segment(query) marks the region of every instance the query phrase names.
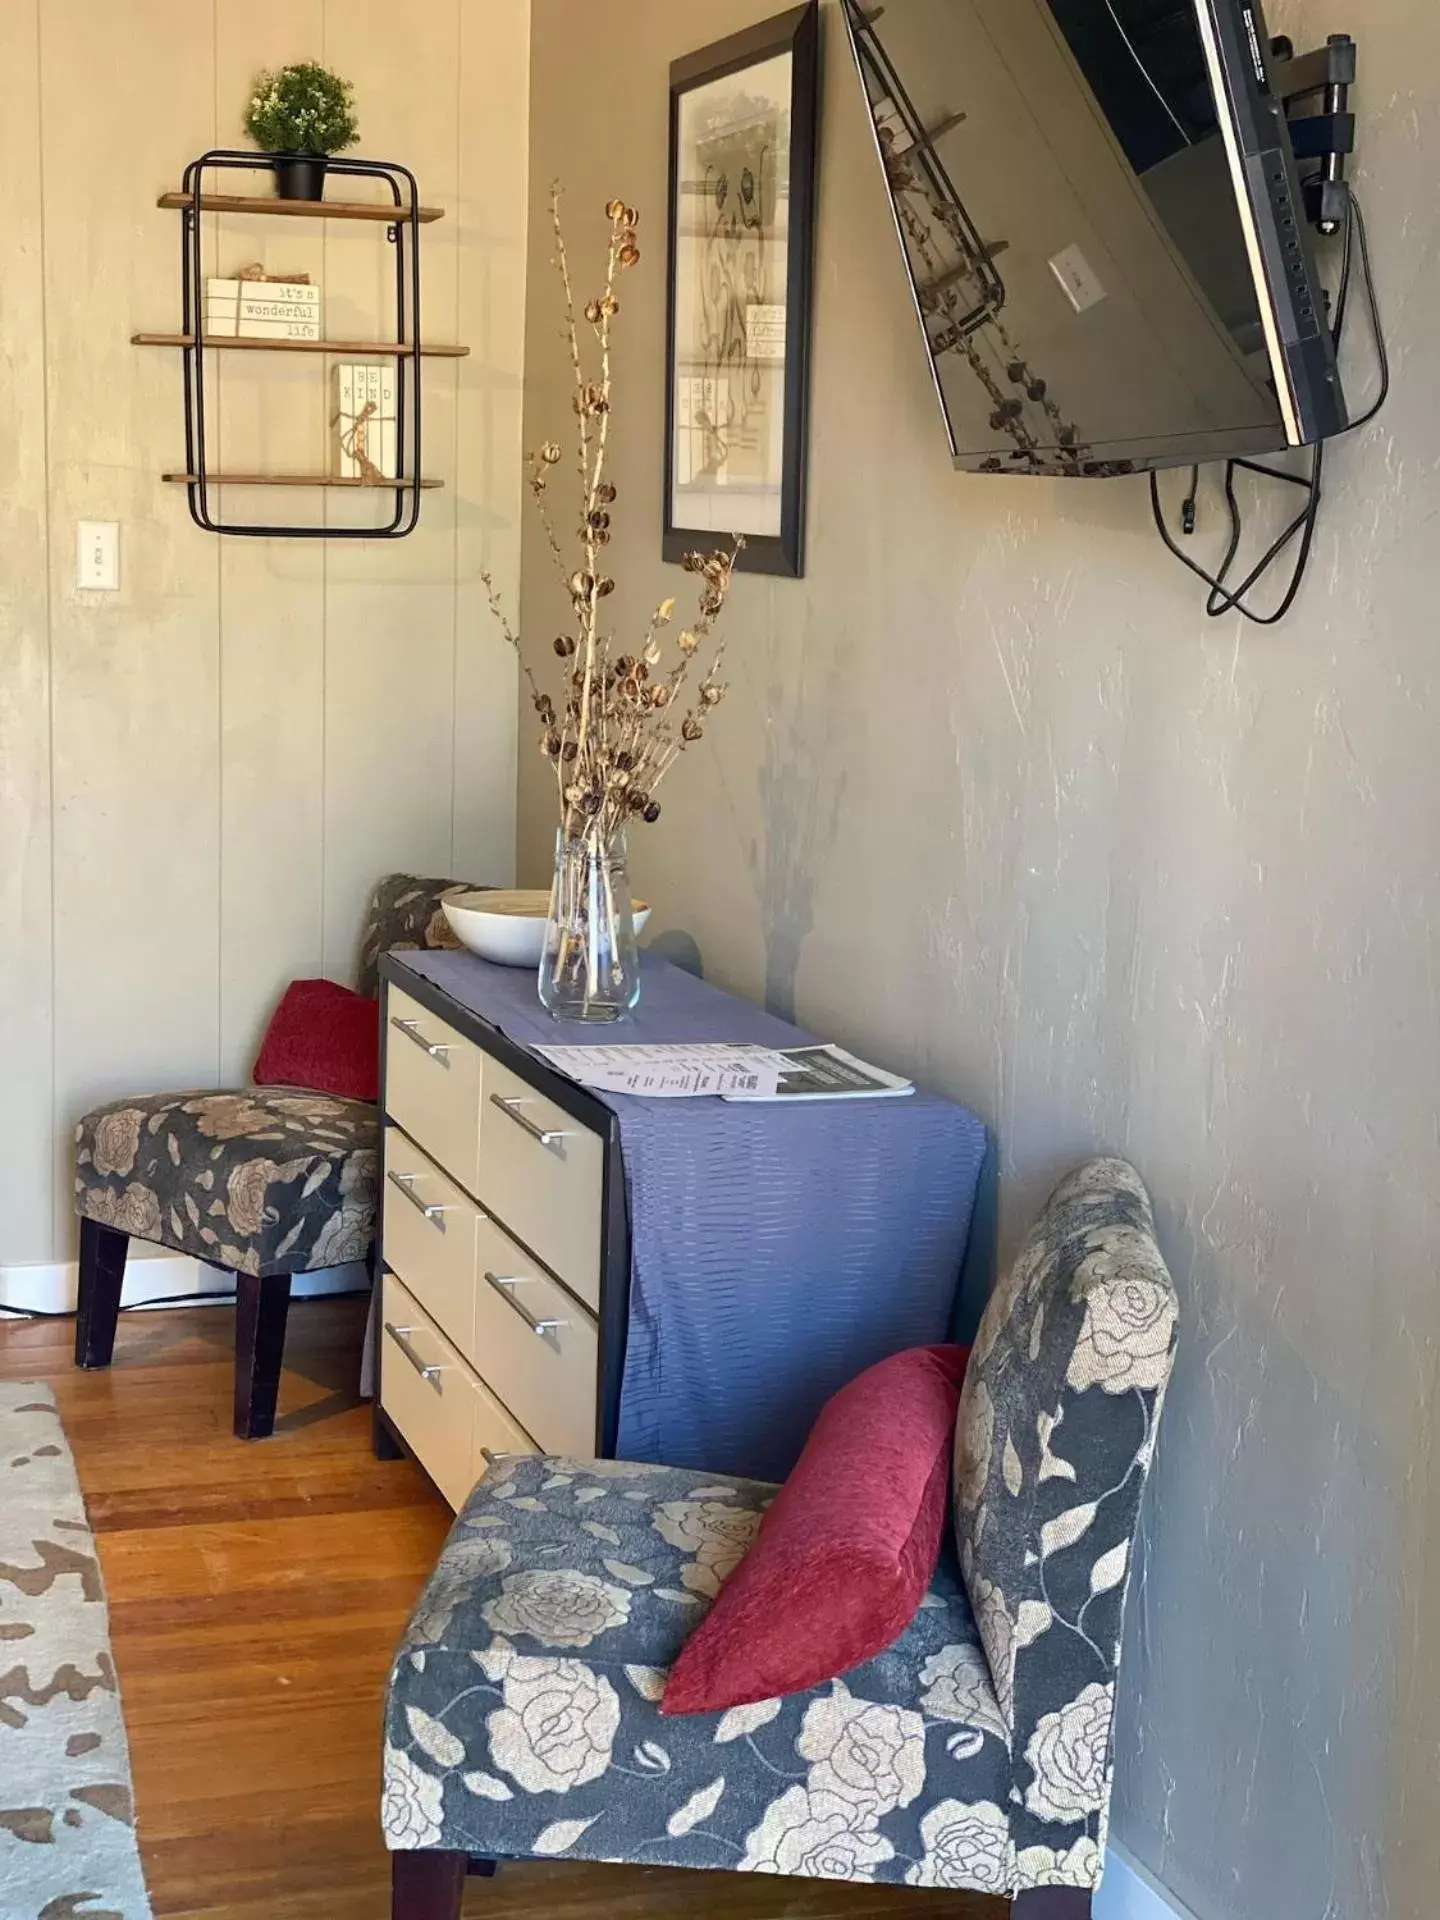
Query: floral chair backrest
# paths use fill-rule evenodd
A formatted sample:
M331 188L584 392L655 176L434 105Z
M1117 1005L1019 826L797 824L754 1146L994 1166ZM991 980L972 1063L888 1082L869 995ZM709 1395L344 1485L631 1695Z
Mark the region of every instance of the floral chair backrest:
M962 1568L1022 1782L1021 1759L1031 1762L1023 1815L1053 1830L1033 1837L1054 1844L1053 1825L1079 1825L1102 1846L1110 1773L1110 1738L1124 1601L1141 1501L1175 1346L1179 1305L1157 1244L1149 1199L1134 1169L1109 1158L1085 1166L1058 1186L984 1314L965 1380L955 1434L955 1521Z
M368 908L360 949L356 986L359 993L373 998L378 992L380 956L387 951L452 949L459 945L439 904L445 896L474 890L468 883L391 873L378 883Z

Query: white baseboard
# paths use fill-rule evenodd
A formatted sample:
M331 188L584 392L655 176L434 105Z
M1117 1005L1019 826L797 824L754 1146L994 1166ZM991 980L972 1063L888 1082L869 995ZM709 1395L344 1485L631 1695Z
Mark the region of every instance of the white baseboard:
M1104 1876L1093 1903L1093 1920L1196 1920L1196 1916L1186 1907L1123 1847L1112 1839L1107 1843Z
M236 1276L186 1256L157 1254L128 1259L122 1303L126 1308L160 1302L183 1306L195 1296L217 1293L225 1297L211 1300L193 1300L194 1304L225 1306L234 1301ZM72 1313L76 1307L77 1267L73 1261L45 1264L0 1266L0 1304L27 1312ZM307 1298L359 1290L369 1286L368 1271L362 1262L295 1276L292 1297Z

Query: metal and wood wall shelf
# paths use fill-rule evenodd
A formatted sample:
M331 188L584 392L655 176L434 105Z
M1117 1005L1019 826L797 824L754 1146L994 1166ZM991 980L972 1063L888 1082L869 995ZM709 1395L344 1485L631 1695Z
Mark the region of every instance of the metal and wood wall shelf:
M302 201L205 191L206 175L232 171L269 172L274 157L262 153L216 149L203 154L186 168L182 191L161 194L157 206L182 212L181 269L182 311L177 333L139 332L131 344L178 349L184 358L185 470L163 474L165 482L186 486L192 518L204 530L220 534L268 538L395 539L407 536L418 523L421 493L444 483L423 476L421 365L424 358L460 358L469 347L420 341L420 228L443 217L443 209L421 205L415 177L403 165L359 159L330 160L326 177L382 181L389 189L390 201ZM201 215L209 214L361 221L385 225L385 241L395 250L394 340L299 340L207 335L204 330L205 292ZM365 479L321 473L235 473L212 469L207 458L207 427L213 415L206 379L209 355L222 352L270 352L393 358L397 363L395 477ZM393 511L380 523L360 527L255 523L228 520L212 510L211 491L225 486L365 490L393 495Z

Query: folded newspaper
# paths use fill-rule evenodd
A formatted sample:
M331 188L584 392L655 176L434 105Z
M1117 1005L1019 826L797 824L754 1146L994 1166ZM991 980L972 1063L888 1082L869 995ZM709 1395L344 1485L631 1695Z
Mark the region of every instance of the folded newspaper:
M913 1083L867 1064L836 1045L819 1045L780 1049L721 1043L602 1045L537 1047L534 1051L568 1077L594 1090L653 1098L715 1097L766 1101L893 1097L913 1093Z

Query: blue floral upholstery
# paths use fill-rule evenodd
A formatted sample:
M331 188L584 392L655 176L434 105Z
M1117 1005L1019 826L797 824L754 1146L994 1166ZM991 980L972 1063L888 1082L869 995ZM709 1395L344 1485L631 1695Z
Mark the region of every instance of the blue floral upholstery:
M396 1655L387 1708L383 1826L391 1850L445 1849L494 1858L559 1856L1011 1893L1047 1884L1091 1888L1100 1878L1110 1777L1110 1715L1128 1556L1173 1340L1175 1295L1153 1242L1145 1194L1129 1167L1106 1161L1061 1187L986 1317L963 1411L958 1538L968 1574L951 1546L911 1627L883 1656L816 1690L719 1714L665 1718L658 1708L670 1664L752 1539L775 1488L761 1483L655 1466L514 1455L495 1461L458 1519Z
M1112 1768L1111 1736L1123 1610L1134 1538L1176 1339L1178 1300L1155 1241L1150 1203L1135 1170L1117 1159L1083 1167L1056 1190L982 1318L961 1396L955 1454L955 1523L963 1574L1014 1756L1017 1791L1010 1819L1019 1857L1033 1844L1104 1843Z
M494 1464L458 1520L401 1645L390 1687L385 1764L384 1828L390 1848L444 1847L494 1857L571 1857L1006 1890L1014 1873L1005 1818L1010 1770L1003 1724L952 1553L907 1635L882 1657L817 1691L712 1715L663 1718L657 1708L669 1665L752 1538L775 1487L662 1467L510 1456ZM1054 1878L1066 1865L1049 1852L1025 1870Z
M364 1259L374 1238L379 1131L378 1111L369 1103L291 1089L157 1093L116 1100L85 1115L76 1127L75 1208L80 1217L237 1272L255 1275L306 1272ZM387 950L456 945L440 905L447 893L467 891L465 884L395 873L380 881L370 902L359 957L360 991L377 993L379 956Z

